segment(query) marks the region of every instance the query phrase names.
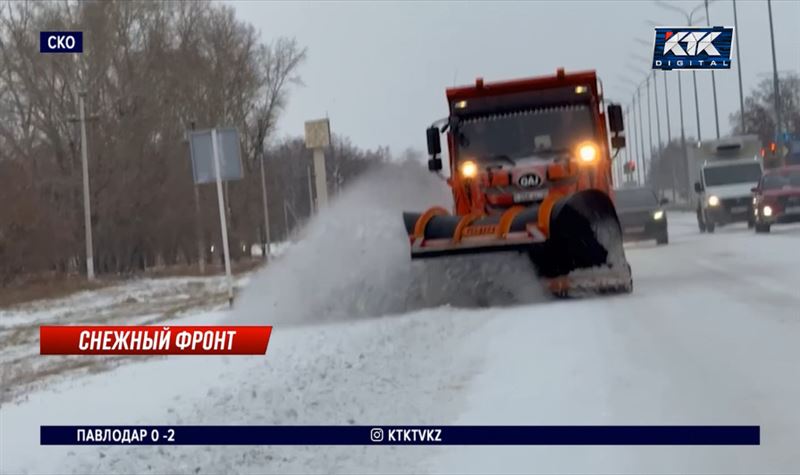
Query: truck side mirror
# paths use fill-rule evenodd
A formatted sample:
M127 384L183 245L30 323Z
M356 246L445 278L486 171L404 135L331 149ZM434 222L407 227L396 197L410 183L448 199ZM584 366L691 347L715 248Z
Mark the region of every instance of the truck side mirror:
M752 189L751 187L751 192L755 194L757 194L759 191L759 187L753 187Z
M607 113L609 124L609 128L612 133L617 134L624 131L623 111L621 106L617 104L609 104L607 108Z
M701 183L699 182L695 182L694 185L694 191L697 193L702 193L703 191L703 187Z
M660 199L659 204L663 206L669 203L669 199L665 197L664 197Z
M626 140L624 136L614 136L612 137L611 138L611 145L613 149L619 149L624 148L626 144Z
M428 169L432 172L439 172L442 168L442 160L438 156L441 152L440 132L436 126L431 126L426 130L427 146L430 157L428 161Z
M431 126L426 130L427 140L427 144L428 154L433 157L441 153L440 133L438 128L435 126Z

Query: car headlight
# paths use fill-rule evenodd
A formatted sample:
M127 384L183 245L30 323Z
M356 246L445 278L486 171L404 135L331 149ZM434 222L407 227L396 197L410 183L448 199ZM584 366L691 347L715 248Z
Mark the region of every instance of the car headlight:
M478 167L476 162L469 160L462 162L460 167L461 175L465 178L473 178L477 175L478 171Z
M720 201L718 197L714 195L712 195L708 197L708 204L713 207L719 205Z
M594 163L598 159L599 153L597 146L594 143L588 142L581 144L578 148L578 156L580 163L585 164L589 164Z
M661 220L664 216L664 212L663 210L659 210L653 213L653 219L656 220Z
M772 208L768 205L763 207L762 212L765 217L769 217L772 216L773 212Z

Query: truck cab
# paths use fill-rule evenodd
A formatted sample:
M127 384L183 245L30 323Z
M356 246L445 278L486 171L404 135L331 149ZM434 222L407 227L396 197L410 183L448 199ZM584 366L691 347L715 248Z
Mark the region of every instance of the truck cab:
M743 140L740 136L723 140L703 143L695 153L695 158L700 164L694 186L698 227L701 232L713 233L717 226L738 222L747 222L749 227L753 227L754 219L751 190L759 182L763 169L762 163L759 158L757 143Z

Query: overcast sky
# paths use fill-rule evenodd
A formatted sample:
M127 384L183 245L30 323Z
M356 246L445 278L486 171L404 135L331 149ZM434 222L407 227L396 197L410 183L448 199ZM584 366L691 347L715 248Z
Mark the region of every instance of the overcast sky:
M308 48L308 59L300 71L306 86L293 89L287 111L279 122L280 134L302 134L304 120L330 116L332 131L350 137L356 145L371 148L387 144L397 154L407 147L424 149L424 129L434 120L447 115L444 88L472 82L479 75L488 81L553 73L559 65L569 70L596 69L606 88L606 98L628 103L633 89L622 77L640 81L650 70L653 30L648 21L671 27L686 24L679 14L647 1L420 2L336 2L285 3L250 0L233 2L239 17L255 25L265 40L289 35ZM741 0L737 1L742 68L745 95L760 79L769 78L772 70L767 2ZM800 73L800 0L776 0L772 2L778 70ZM720 125L723 135L730 130L728 115L739 108L737 75L735 62L731 70L716 72ZM687 134L695 135L695 112L689 73L667 72L673 134L678 125L676 75L682 74ZM703 139L715 136L711 73L697 71ZM716 0L709 7L712 25L734 25L731 0ZM702 3L695 1L669 2L687 11ZM663 73L658 72L659 100L663 101ZM662 134L666 137L666 120L662 120Z

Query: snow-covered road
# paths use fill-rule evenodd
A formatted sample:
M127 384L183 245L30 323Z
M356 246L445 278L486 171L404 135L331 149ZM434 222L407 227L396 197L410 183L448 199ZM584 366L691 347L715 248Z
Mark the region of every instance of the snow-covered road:
M75 378L0 407L0 473L169 472L190 473L383 472L631 472L774 472L797 473L800 467L800 226L775 227L771 235L756 235L741 225L721 229L714 235L700 235L690 214L670 214L671 245L631 244L627 248L637 287L632 295L556 302L519 283L525 266L514 260L476 260L453 264L408 264L404 237L379 247L364 243L393 234L396 217L380 213L387 205L416 206L432 198L420 194L412 204L389 188L357 213L344 213L360 195L358 190L333 206L332 217L372 220L373 230L354 229L348 219L330 220L324 215L309 228L307 239L253 281L237 311L193 316L193 322L240 321L276 324L267 357L174 357L126 365L109 372ZM591 424L662 424L756 424L762 427L762 446L754 447L39 447L39 424ZM463 271L465 265L482 269L479 279Z

